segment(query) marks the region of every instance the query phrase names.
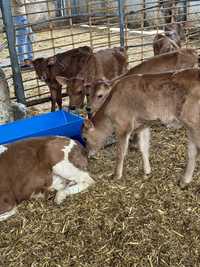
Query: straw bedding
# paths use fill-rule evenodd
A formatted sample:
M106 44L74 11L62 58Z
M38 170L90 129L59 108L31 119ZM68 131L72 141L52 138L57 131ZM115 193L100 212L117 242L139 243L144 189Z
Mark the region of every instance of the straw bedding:
M98 267L155 266L183 266L200 266L200 230L200 221L199 217L200 211L200 188L198 178L198 167L195 173L194 181L188 189L182 191L177 185L177 178L182 174L185 163L185 130L170 130L155 124L152 131L151 154L152 174L147 177L143 176L141 154L131 146L125 164L123 179L117 180L109 178L115 164L115 145L103 150L90 160L90 171L96 181L95 185L86 192L69 197L61 206L56 206L53 201L53 194L49 196L48 201L40 200L25 202L20 205L18 215L5 222L0 222L0 266L5 267L10 266L71 266Z

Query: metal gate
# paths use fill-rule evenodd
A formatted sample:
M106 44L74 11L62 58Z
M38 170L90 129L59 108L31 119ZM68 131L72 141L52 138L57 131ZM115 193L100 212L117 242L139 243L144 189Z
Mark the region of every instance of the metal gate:
M33 56L34 58L51 56L69 49L85 45L91 46L94 50L122 45L128 48L129 61L131 66L153 55L152 44L153 38L156 32L162 29L165 24L174 21L187 21L192 23L186 31L186 36L185 45L194 47L199 49L199 43L198 39L199 35L200 1L170 0L100 0L25 0L25 14L28 19L28 23L23 27L31 27L33 31L29 33L33 47ZM16 33L17 27L13 21L14 16L12 5L13 1L7 0L1 0L1 7L4 26L4 32L0 36L0 42L8 41L8 49L4 49L1 53L1 64L4 68L11 90L12 99L25 103L30 106L47 101L49 98L49 91L46 84L38 80L33 70L22 72L18 62L18 56L16 50Z

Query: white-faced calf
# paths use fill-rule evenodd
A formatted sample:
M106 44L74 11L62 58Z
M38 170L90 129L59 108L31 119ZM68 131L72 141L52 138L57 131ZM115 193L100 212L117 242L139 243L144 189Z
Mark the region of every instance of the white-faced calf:
M65 199L67 195L78 193L84 190L94 182L87 171L87 157L83 148L74 141L66 138L58 137L47 137L43 138L39 138L29 139L4 146L0 144L0 220L4 220L15 214L17 205L24 200L28 200L42 195L46 195L49 191L56 190L55 203L60 204Z
M169 125L173 125L177 122L183 124L186 128L188 132L188 138L189 142L188 149L188 160L185 173L180 182L182 187L191 182L198 149L200 149L200 107L200 69L190 69L177 72L174 74L173 72L157 74L131 75L123 78L113 87L109 95L103 105L95 114L91 120L86 120L82 131L82 135L86 142L86 146L90 155L94 154L103 146L106 139L114 131L118 139L117 150L117 161L115 175L117 178L121 178L122 174L124 158L127 152L128 144L131 133L137 131L140 133L140 149L142 153L144 162L144 171L148 174L151 170L149 162L149 131L146 127L151 121L159 120L165 124Z

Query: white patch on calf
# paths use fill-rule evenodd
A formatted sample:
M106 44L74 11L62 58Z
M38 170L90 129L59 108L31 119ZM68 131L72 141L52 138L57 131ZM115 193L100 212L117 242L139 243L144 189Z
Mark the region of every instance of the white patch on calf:
M6 146L0 145L0 154L1 154L8 150L8 148Z
M65 187L64 179L61 177L57 175L52 174L54 175L53 176L52 184L49 188L50 191L54 191L54 190L58 191L64 189Z
M6 212L2 214L0 214L0 221L3 221L16 214L17 210L17 208L15 207L9 211Z
M60 177L60 179L66 179L71 181L74 183L67 184L63 189L61 188L57 190L61 190L57 193L55 201L59 204L60 203L64 200L67 195L78 193L84 190L90 185L94 183L94 180L90 177L89 173L80 169L76 167L69 161L68 156L72 148L76 145L75 141L71 140L70 141L69 145L65 146L63 150L64 154L64 159L55 165L53 167L53 180L54 182L57 178L55 177Z

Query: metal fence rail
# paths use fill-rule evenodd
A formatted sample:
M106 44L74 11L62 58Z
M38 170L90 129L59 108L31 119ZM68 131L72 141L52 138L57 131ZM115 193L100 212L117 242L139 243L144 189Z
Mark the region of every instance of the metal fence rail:
M199 41L200 1L170 0L104 0L49 0L25 1L25 14L28 18L28 22L24 27L31 27L33 32L29 33L31 37L33 49L33 57L48 57L72 48L87 45L91 46L94 50L122 45L128 47L128 51L130 66L134 65L147 58L153 55L152 42L156 32L163 29L163 26L172 21L187 21L191 23L190 27L186 31L186 35L185 46L191 46L199 50ZM10 85L12 98L29 105L33 105L47 101L49 98L49 91L46 85L37 79L34 71L22 72L19 66L16 52L15 35L17 27L13 22L14 15L12 5L13 1L1 0L1 7L5 32L0 35L0 42L8 40L8 49L1 50L1 65L3 66Z

